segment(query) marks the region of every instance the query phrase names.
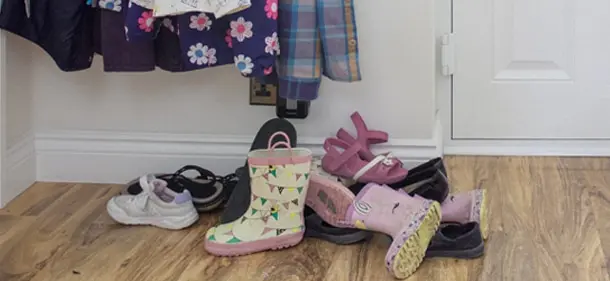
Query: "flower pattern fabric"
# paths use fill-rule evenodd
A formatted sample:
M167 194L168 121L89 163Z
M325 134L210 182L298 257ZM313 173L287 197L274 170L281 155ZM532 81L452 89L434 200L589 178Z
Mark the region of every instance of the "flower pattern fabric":
M103 8L109 10L120 12L122 11L121 0L99 0L98 4L100 8Z
M191 29L195 29L199 31L208 30L210 30L212 23L212 22L208 16L204 13L201 13L197 15L192 15L190 18L191 24L190 22L189 26Z
M237 41L242 42L247 38L251 38L253 36L252 27L253 26L252 22L248 21L246 21L243 17L239 17L236 21L231 21L230 25L231 29L231 36L237 39Z
M139 27L140 29L145 31L146 32L151 32L153 28L154 19L152 16L152 12L148 11L144 11L146 12L142 12L141 16L138 20Z
M230 49L231 47L232 49L232 42L231 29L228 29L226 33L225 40L225 41Z
M272 20L277 20L278 12L278 0L267 0L266 2L265 9L264 7L266 14L267 18L274 19Z
M156 20L152 15L152 11L141 6L129 0L124 0L124 4L129 1L129 3L123 12L125 15L125 31L127 40L131 42L143 42L145 41L150 42L154 40L156 33L155 31L157 27L165 26L164 19L159 19L159 24L155 24Z
M274 32L270 37L266 37L265 40L266 45L265 50L265 52L273 55L274 54L280 55L279 54L280 50L279 48L279 44L278 37L276 32Z
M179 35L181 60L184 72L210 67L231 64L235 66L241 75L249 77L262 77L275 73L273 66L280 49L278 37L277 12L277 0L262 0L253 2L249 8L217 19L212 13L191 12L169 17L162 17L155 20L152 11L135 3L127 9L126 24L126 34L129 29L129 41L153 40L158 32L157 28L161 27L166 28Z
M238 69L243 75L247 75L252 73L253 64L251 58L246 56L242 54L237 55L234 59L235 64Z

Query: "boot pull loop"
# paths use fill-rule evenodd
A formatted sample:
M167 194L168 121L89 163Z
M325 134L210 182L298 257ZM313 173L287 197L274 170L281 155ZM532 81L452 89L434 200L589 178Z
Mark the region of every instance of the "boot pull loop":
M289 137L286 133L282 131L279 131L271 135L268 141L268 149L271 150L275 149L278 146L282 145L286 147L287 148L292 148L291 145ZM284 138L285 141L279 141L274 144L271 143L273 143L273 139L277 136L280 136Z

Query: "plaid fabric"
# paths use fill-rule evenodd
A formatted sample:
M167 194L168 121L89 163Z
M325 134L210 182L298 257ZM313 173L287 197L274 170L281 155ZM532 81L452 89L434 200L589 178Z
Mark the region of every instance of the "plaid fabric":
M358 49L354 10L352 0L280 0L279 15L279 25L280 55L278 63L279 87L280 96L287 99L300 100L313 100L317 98L322 74L335 81L360 81L361 77L358 60Z

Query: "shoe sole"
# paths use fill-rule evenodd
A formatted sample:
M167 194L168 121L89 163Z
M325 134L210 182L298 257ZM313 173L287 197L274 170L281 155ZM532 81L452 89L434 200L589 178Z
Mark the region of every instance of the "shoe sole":
M339 245L349 245L361 242L362 241L370 239L374 233L364 230L350 229L348 230L353 230L353 232L339 235L335 234L326 233L322 231L317 230L313 230L306 227L305 233L305 237L311 238L315 238L323 240Z
M424 217L414 232L411 227L407 226L396 238L395 236L386 256L386 265L396 278L401 279L406 279L414 273L422 262L425 256L428 247L440 224L441 218L441 208L439 203L435 201L428 201ZM409 236L404 240L399 237ZM394 251L397 247L399 251ZM401 240L405 242L400 243Z
M186 228L197 222L199 218L198 213L194 210L190 213L180 217L176 216L159 218L161 217L134 218L129 216L110 199L107 204L107 211L110 217L117 222L127 225L150 225L165 229L178 230Z
M468 259L475 259L480 257L484 255L484 243L481 244L471 249L462 250L448 251L440 251L428 252L426 258L445 258Z
M313 209L325 222L333 226L342 228L354 226L346 220L347 209L350 207L354 200L355 196L351 191L340 183L316 174L311 174L306 199L306 205Z
M304 234L302 230L301 232L255 241L235 243L236 244L218 243L209 240L207 236L204 242L204 247L208 253L217 256L221 256L230 257L246 255L271 250L280 250L286 248L292 247L298 244L303 240Z
M479 211L480 221L480 228L483 239L485 240L488 238L489 230L488 212L487 199L487 190L483 189L480 193L481 206Z
M224 201L224 198L221 198L221 196L219 196L210 202L206 201L210 201L209 198L193 198L193 203L198 213L205 213L215 211L213 210L219 209ZM127 188L132 184L128 184L125 189L120 192L121 195L135 195L137 194L132 194L127 191ZM206 203L199 203L201 202L205 202ZM131 183L135 181L130 182Z

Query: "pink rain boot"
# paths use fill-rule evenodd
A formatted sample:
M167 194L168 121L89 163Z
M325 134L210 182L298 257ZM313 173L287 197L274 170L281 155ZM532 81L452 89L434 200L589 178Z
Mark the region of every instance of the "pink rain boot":
M457 222L463 224L470 222L476 222L479 224L481 233L484 239L487 239L488 235L488 219L486 197L486 189L477 189L469 191L453 194L451 194L445 199L441 205L442 217L442 222ZM404 189L399 189L400 194L408 195ZM415 197L423 198L415 194Z
M388 136L387 132L375 130L369 130L361 115L356 110L350 117L357 133L357 137L355 138L343 128L339 129L336 134L337 138L344 141L350 145L358 143L364 148L359 153L363 160L372 161L377 156L372 153L370 149L370 145L384 143L388 141ZM383 155L397 162L402 166L403 163L389 153L383 153Z
M387 186L378 185L370 182L359 193L347 211L346 218L357 228L375 231L387 234L393 237L393 241L386 255L386 267L396 278L405 279L414 273L423 260L428 246L440 223L441 217L440 206L438 202L409 196L404 196Z
M487 240L488 234L488 219L486 197L486 189L477 189L469 191L451 194L442 202L441 206L443 218L442 222L456 222L460 223L477 222L479 224L483 238Z

